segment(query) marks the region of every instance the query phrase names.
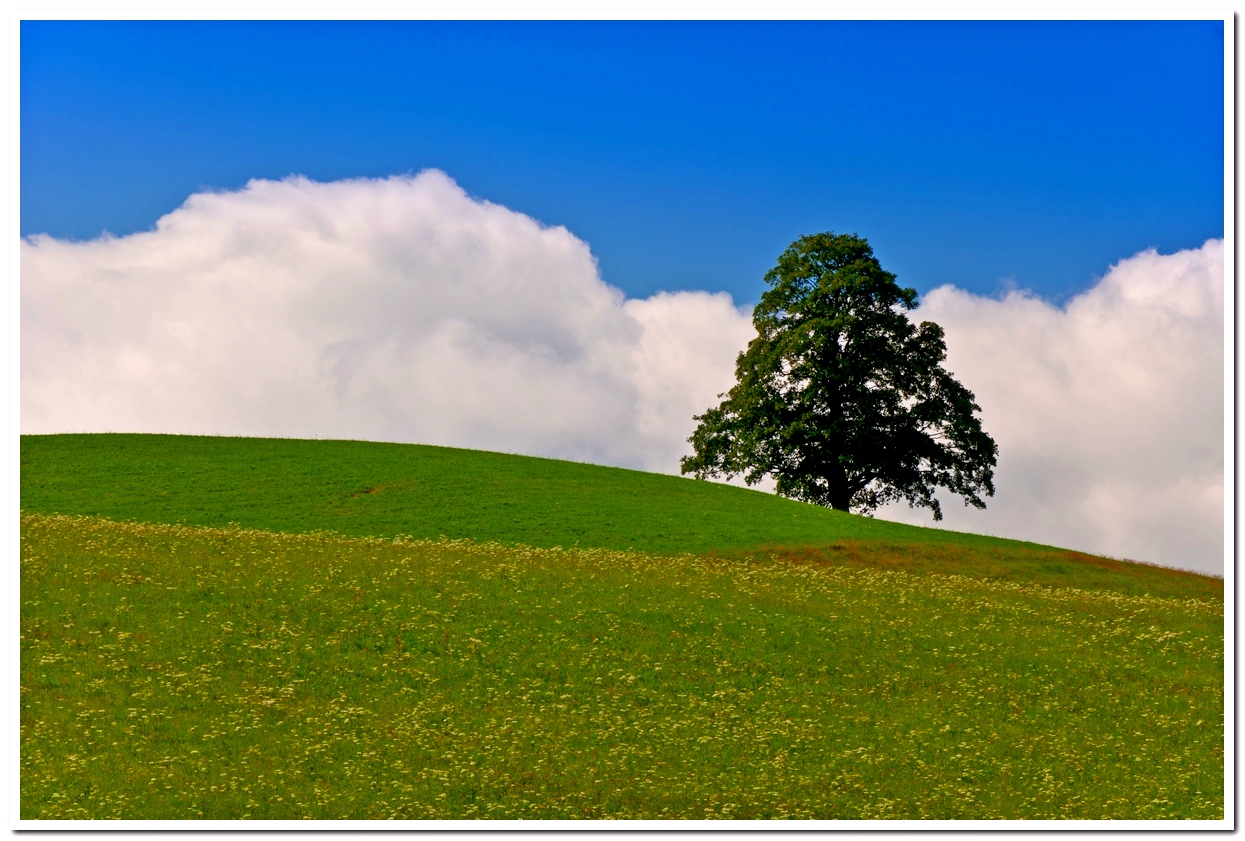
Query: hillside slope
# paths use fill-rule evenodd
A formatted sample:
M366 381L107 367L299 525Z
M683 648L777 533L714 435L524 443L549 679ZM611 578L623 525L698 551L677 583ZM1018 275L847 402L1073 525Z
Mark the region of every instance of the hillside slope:
M781 547L792 561L940 572L1178 597L1222 598L1222 580L1021 542L904 525L838 512L742 488L665 475L547 459L441 447L364 442L123 434L26 436L21 437L21 508L27 512L85 514L123 520L221 527L230 524L291 534L325 530L355 536L470 539L536 547L573 546L665 553L716 553L737 557Z
M471 538L539 546L572 545L665 552L749 547L764 543L822 543L838 539L948 540L948 534L854 516L746 489L664 475L564 461L443 447L347 441L110 434L22 436L22 509L91 514L116 518L215 526L231 523L292 533L328 529L351 535Z
M776 557L742 561L592 549L551 550L462 541L411 541L108 521L84 517L26 514L22 516L21 809L22 818L231 819L495 818L1222 819L1224 815L1223 603L873 570L797 566Z
M1222 580L1017 542L890 524L721 485L572 463L451 449L347 442L103 435L22 438L20 811L23 819L708 818L1136 818L1222 820L1224 814L1224 608Z

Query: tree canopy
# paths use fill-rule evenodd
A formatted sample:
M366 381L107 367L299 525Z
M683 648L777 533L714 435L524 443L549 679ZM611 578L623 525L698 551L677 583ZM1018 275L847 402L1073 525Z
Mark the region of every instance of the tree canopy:
M700 422L690 440L695 452L682 460L682 471L699 477L743 475L749 485L772 475L778 494L844 511L868 513L888 502L901 500L932 510L935 521L943 517L934 489L943 487L963 497L966 505L986 508L981 495L992 496L997 446L982 428L974 396L943 367L946 351L943 329L930 321L914 324L906 314L917 305L917 292L897 285L895 275L882 269L866 239L827 232L802 237L791 244L764 278L769 286L752 315L758 335L736 359L736 383L719 405L694 418Z

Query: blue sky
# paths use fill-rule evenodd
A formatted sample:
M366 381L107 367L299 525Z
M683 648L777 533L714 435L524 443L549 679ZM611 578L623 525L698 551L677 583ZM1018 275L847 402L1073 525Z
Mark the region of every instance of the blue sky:
M884 266L921 292L944 283L987 294L1011 282L1057 301L1086 288L1113 263L1150 246L1169 253L1223 235L1223 22L769 22L765 23L113 22L24 21L21 25L21 231L80 239L147 229L194 191L299 173L320 181L442 168L470 193L567 228L591 244L605 279L634 297L676 289L727 290L741 303L755 302L777 254L797 235L825 230L857 233L870 239Z

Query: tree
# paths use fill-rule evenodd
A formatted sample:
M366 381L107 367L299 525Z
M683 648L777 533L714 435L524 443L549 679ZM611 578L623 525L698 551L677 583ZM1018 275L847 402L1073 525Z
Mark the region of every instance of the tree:
M758 335L736 359L736 384L719 405L694 418L700 423L690 439L695 453L682 460L682 471L699 477L743 475L749 485L773 475L778 494L845 511L867 513L892 500L932 509L935 521L943 517L934 489L941 486L963 497L966 505L985 508L981 495L992 496L997 446L982 428L974 396L941 367L947 353L942 329L931 321L915 325L905 314L917 305L916 291L898 286L894 275L882 269L865 238L827 233L801 237L785 251L764 278L769 286L752 315Z

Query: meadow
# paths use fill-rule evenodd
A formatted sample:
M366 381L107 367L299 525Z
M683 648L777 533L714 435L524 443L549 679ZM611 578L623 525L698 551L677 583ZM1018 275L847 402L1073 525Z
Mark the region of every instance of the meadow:
M696 551L570 545L549 518L546 547L468 535L346 534L332 518L332 493L313 480L283 495L262 484L194 482L164 450L129 449L130 478L95 487L115 518L73 511L69 501L108 470L87 460L80 478L23 439L21 546L21 815L22 819L878 818L1222 818L1224 814L1224 619L1221 580L993 539L958 541L947 531L916 541L905 528L871 540L837 522L864 530L890 525L815 509L793 527L759 512L748 527L766 532L752 547L728 525L716 545L688 525ZM235 525L161 522L152 515L218 517L202 498L233 493L239 501ZM625 510L600 531L633 540L678 532ZM316 511L323 521L305 513L304 530L275 530L271 519ZM726 487L724 507L764 495ZM691 486L690 496L721 487L658 476ZM554 461L545 482L564 481ZM374 479L353 474L339 488Z
M1131 593L1222 599L1223 579L1101 557L1027 542L906 525L838 512L745 488L591 464L442 447L368 442L130 434L26 435L21 438L21 510L28 512L87 514L119 520L209 526L234 525L287 533L330 531L351 536L467 539L523 546L628 549L661 554L704 553L740 558L781 552L793 561L964 575Z
M111 518L217 526L235 523L284 533L330 530L349 535L467 538L542 547L577 545L658 552L684 552L753 547L764 543L821 544L832 539L898 539L917 542L966 542L976 546L1013 545L1012 541L906 526L842 513L744 488L665 475L565 461L443 447L365 442L126 434L21 436L22 510L92 514Z

